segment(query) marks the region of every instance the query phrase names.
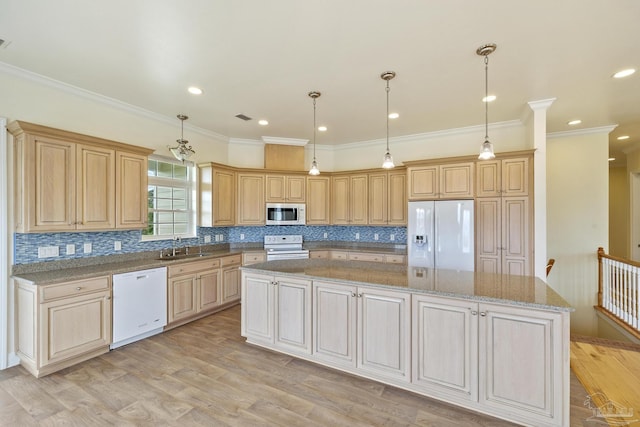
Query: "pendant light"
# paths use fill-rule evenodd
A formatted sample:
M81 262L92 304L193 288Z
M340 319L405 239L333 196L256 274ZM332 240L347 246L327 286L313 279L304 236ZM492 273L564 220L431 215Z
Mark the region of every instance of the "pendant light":
M489 105L488 97L488 56L496 50L496 44L491 43L479 47L476 51L477 55L483 56L485 65L485 96L484 100L485 104L485 141L481 146L481 150L478 159L483 160L488 160L496 158L495 157L493 145L488 138L488 103Z
M313 91L308 93L308 96L313 99L313 160L309 171L309 175L319 175L320 173L317 165L315 148L316 150L316 129L317 131L316 122L316 99L321 96L321 92Z
M181 138L177 140L178 145L175 147L168 147L170 151L176 159L183 162L188 159L192 155L196 153L191 146L187 146L188 142L187 140L184 140L183 133L184 121L188 119L188 116L180 114L176 116L181 122Z
M390 93L389 81L395 77L396 73L392 71L388 71L381 74L381 78L386 81L386 151L383 160L382 168L390 169L395 167L389 148L389 91Z

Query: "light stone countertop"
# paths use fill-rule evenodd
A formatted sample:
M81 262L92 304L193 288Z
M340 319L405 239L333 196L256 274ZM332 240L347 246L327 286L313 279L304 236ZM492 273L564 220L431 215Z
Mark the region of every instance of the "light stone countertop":
M326 280L351 285L364 285L396 290L474 300L478 302L493 302L556 311L573 311L572 307L558 294L541 279L531 276L521 276L427 268L369 262L311 259L307 260L283 260L240 267L243 272L259 273L300 277L315 280Z
M395 255L407 255L407 248L406 244L397 244L381 243L363 242L341 241L315 241L311 242L305 242L302 247L311 251L324 250L340 250L349 251L388 254Z

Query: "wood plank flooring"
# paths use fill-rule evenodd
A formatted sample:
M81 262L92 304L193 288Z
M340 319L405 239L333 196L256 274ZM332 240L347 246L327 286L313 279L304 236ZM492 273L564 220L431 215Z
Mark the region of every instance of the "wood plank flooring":
M509 426L513 424L452 406L392 387L338 372L315 364L247 345L240 335L240 306L232 308L176 329L123 347L75 366L39 379L34 378L20 366L0 371L0 426L12 426L260 426ZM578 427L592 414L583 404L587 393L573 375L571 385L571 425Z

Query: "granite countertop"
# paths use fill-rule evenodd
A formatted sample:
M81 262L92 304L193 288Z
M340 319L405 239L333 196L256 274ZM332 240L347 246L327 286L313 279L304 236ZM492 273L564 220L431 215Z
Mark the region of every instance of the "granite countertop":
M407 248L405 244L374 243L370 242L360 242L362 243L346 241L318 241L304 243L303 248L310 250L339 250L363 252L377 253L397 255L407 255Z
M354 285L365 285L397 290L467 299L479 302L495 302L527 307L559 311L574 311L570 305L541 279L531 276L521 276L449 270L355 261L341 261L317 259L291 260L274 261L241 267L243 271L250 272L302 277L310 279L329 280L340 283Z

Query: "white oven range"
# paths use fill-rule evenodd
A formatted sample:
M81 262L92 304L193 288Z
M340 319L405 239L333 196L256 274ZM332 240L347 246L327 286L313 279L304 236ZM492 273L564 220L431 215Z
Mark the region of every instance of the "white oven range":
M302 235L268 235L264 237L264 248L267 254L267 261L277 260L300 259L305 259L309 258L309 251L302 248L303 240Z

